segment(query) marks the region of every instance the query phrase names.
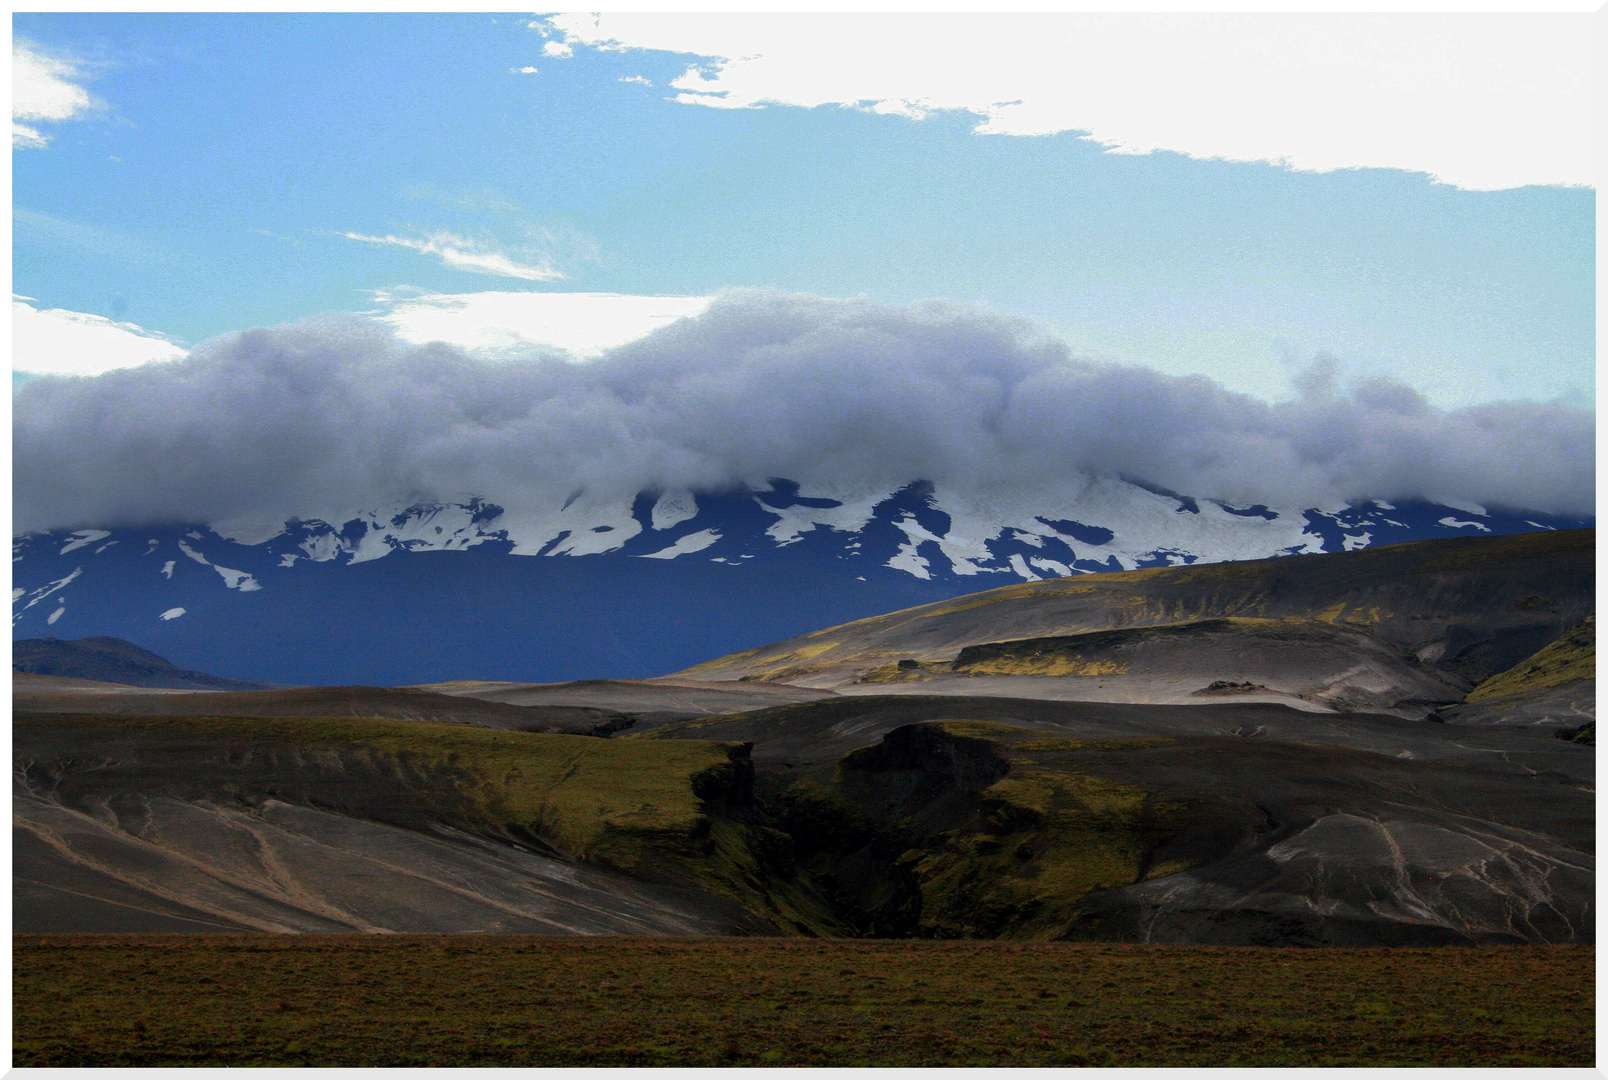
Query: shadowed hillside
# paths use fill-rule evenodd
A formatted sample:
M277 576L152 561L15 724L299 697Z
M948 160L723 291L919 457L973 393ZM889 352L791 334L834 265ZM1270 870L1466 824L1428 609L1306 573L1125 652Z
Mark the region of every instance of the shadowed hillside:
M1491 677L1477 686L1458 704L1440 710L1436 717L1447 722L1463 724L1557 724L1576 725L1576 736L1583 725L1594 726L1595 696L1595 648L1594 615L1515 666Z
M1273 705L1151 706L943 697L857 697L672 725L631 739L717 738L753 741L757 797L792 839L796 867L841 918L866 934L935 937L990 936L1225 944L1421 944L1593 940L1593 751L1532 730L1473 731L1382 716L1325 717Z

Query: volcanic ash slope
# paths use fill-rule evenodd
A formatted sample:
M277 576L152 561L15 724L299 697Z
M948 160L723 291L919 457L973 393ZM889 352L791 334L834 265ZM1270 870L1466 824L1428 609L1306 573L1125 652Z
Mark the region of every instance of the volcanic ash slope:
M853 693L941 693L1171 703L1240 697L1320 710L1392 712L1417 718L1462 699L1476 684L1525 658L1589 616L1594 606L1594 529L1524 535L1430 541L1330 554L1141 570L1021 584L834 627L697 665L681 673L687 677L789 683Z

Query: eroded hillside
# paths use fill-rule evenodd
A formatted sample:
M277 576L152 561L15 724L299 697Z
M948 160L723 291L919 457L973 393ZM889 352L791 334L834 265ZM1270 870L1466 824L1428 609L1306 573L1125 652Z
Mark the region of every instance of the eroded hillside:
M1054 689L1022 683L1024 696L1064 696L1095 700L1179 701L1214 682L1239 683L1341 712L1394 709L1397 701L1419 717L1435 704L1457 702L1478 682L1518 662L1584 619L1594 609L1594 530L1402 544L1345 553L1141 570L1021 584L838 626L704 663L682 673L689 677L784 682L849 691L858 683L883 684L937 679L1058 676L1062 684ZM1279 638L1308 638L1294 662L1269 662L1270 650ZM1062 661L1028 661L1024 647L1053 641ZM1174 627L1172 636L1131 633L1138 628ZM997 682L981 693L1010 693ZM940 692L967 693L959 683Z

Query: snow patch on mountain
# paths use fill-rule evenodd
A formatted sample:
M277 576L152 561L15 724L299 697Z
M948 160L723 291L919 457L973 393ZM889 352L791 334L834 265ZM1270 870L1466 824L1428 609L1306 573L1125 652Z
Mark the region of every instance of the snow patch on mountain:
M490 535L500 536L513 543L511 553L517 555L562 555L575 556L601 554L616 550L642 531L642 524L632 515L632 500L604 499L592 497L583 491L575 494L556 507L551 505L504 510L484 526Z
M288 525L284 520L258 514L253 514L212 522L209 526L214 533L226 539L248 546L258 546L284 534Z
M80 566L62 578L52 581L30 593L23 593L27 598L27 603L14 613L13 621L14 626L26 612L41 601L62 590L82 575L84 569ZM20 598L14 589L13 596L14 606Z
M807 532L821 527L847 533L858 533L872 520L876 507L895 493L885 485L832 485L814 484L807 487L801 486L791 494L791 505L778 505L785 500L761 494L755 500L766 513L774 515L778 520L765 531L779 546L795 543Z
M995 560L989 546L1010 531L1032 545L1032 537L1058 541L1074 551L1076 559L1103 564L1110 569L1133 569L1152 561L1161 549L1179 549L1207 563L1322 551L1322 538L1309 532L1300 511L1269 511L1269 516L1238 513L1220 504L1158 493L1112 477L1070 477L1058 483L1027 490L936 491L932 502L934 509L949 516L951 525L940 546L958 574L977 573ZM1104 533L1111 538L1095 542Z
M183 554L204 566L209 566L223 578L226 587L243 592L259 591L261 586L252 574L212 563L206 556L195 550L184 541L180 539L178 546ZM205 539L192 533L188 535L198 539Z
M110 531L89 529L73 532L69 541L58 553L64 555L83 547L87 546L112 535Z
M639 556L643 558L669 559L703 550L715 544L722 536L717 530L709 529L683 536L672 545L661 550Z
M1043 580L1041 576L1034 573L1028 567L1023 557L1019 552L1011 555L1009 560L1011 568L1020 576L1026 580L1033 581Z
M683 488L662 493L653 506L650 517L653 529L658 530L665 530L697 516L698 508L695 496Z

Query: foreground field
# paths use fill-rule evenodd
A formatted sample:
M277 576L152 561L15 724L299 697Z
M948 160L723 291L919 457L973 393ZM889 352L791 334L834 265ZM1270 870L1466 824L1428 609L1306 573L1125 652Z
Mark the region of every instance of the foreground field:
M1256 949L982 942L417 936L17 936L13 939L15 1066L676 1066L1021 1065L1184 1066L1589 1066L1593 1063L1594 949L1576 946L1421 949Z

